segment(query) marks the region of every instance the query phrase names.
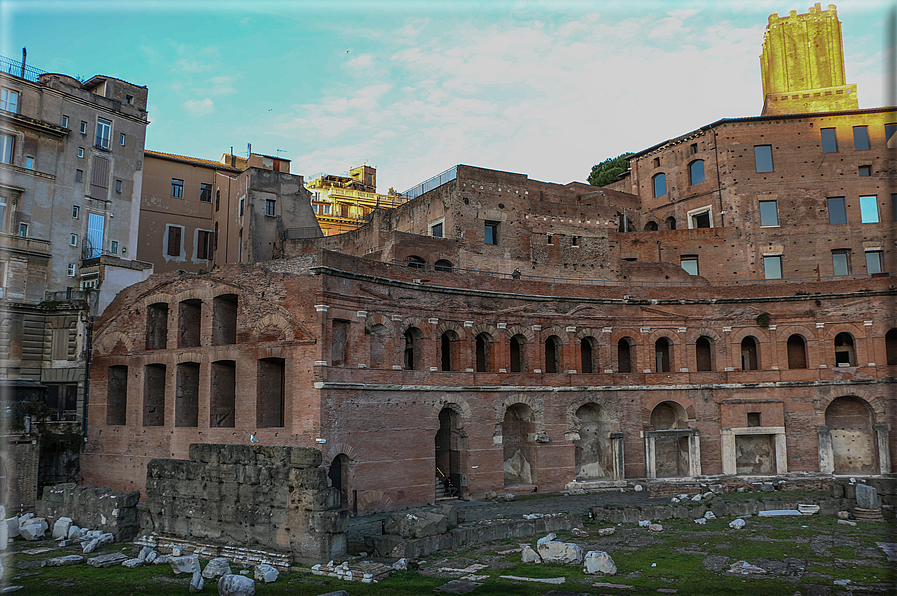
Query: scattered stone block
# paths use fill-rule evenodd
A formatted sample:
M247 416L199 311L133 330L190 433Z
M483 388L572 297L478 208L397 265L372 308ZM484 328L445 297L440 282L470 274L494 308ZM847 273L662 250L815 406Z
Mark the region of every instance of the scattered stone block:
M180 545L174 545L172 548L171 556L174 557L179 557L183 556L183 547Z
M637 484L634 486L634 490L637 492L642 492L644 489L642 485Z
M583 571L587 574L592 574L615 575L617 572L617 568L614 562L608 553L603 551L589 551L584 558L584 566Z
M173 572L177 575L181 573L187 573L191 574L197 571L201 571L199 560L197 555L191 555L187 556L171 557L170 562Z
M664 527L660 524L651 524L648 526L648 530L654 532L662 532Z
M856 522L848 520L843 519L839 519L838 522L840 524L852 526L857 526Z
M121 553L109 553L88 559L87 564L93 567L103 568L118 565L128 559L128 557Z
M702 517L694 520L694 523L701 525L705 525L707 520L706 518Z
M189 593L202 593L204 586L204 579L202 575L199 571L195 571L192 576L191 582L189 588Z
M606 536L610 536L615 534L615 528L613 527L609 527L607 528L603 528L599 530L599 536L605 537Z
M228 574L220 577L218 581L218 592L220 596L254 596L255 592L255 582L251 579L241 575Z
M839 519L845 520L849 518L849 512L847 511L838 511L837 515Z
M576 527L578 528L573 528L571 529L571 533L574 537L581 538L587 538L588 536L588 532L581 528Z
M881 503L875 488L871 486L863 484L856 484L856 505L858 508L869 509L881 509Z
M559 564L563 565L582 564L584 553L581 547L575 544L571 543L558 542L541 539L537 543L537 551L543 562Z
M5 550L8 546L10 538L9 535L9 529L8 525L4 519L0 518L0 550Z
M628 589L632 590L636 589L635 586L628 585L622 584L618 584L603 582L597 582L592 584L593 587L607 588L618 589Z
M715 519L716 519L716 516L713 511L709 510L705 512L703 517L708 520Z
M820 506L812 504L798 504L797 509L804 515L812 515L818 513L820 510Z
M6 527L7 525L8 537L11 539L19 536L19 525L18 516L5 520Z
M527 563L538 564L542 562L542 560L538 553L531 548L532 547L528 546L524 546L521 552L522 558L522 563Z
M18 516L18 524L20 528L27 524L35 517L33 513L28 513L23 515Z
M696 502L701 501L702 499L702 494L699 493L691 497L691 501Z
M76 536L82 530L79 526L72 524L69 528L67 536L68 539L74 539Z
M273 566L265 564L255 566L254 571L254 579L266 584L275 582L279 576L279 571Z
M111 533L102 533L98 539L98 545L103 546L107 544L111 544L115 542L115 536Z
M65 556L49 558L43 561L42 566L47 567L54 567L74 565L82 563L85 558L81 555L74 554Z
M408 562L406 558L403 557L393 563L392 568L398 571L403 571L408 569Z
M748 563L745 561L737 561L731 565L729 570L730 572L744 575L753 574L767 574L766 570Z
M205 568L202 572L202 576L207 579L216 579L222 576L231 574L231 569L228 560L224 558L219 557L211 560L206 564Z
M144 564L144 562L138 558L131 558L133 559L128 559L122 562L122 566L126 567L131 569L136 568Z
M146 547L143 547L138 555L138 559L142 561L146 561L149 554L149 553L153 551L152 547L148 546L144 546Z
M170 564L173 557L170 555L158 555L153 562L154 565L161 565Z
M99 538L95 538L93 539L82 543L82 552L85 554L89 554L95 551L99 544Z
M742 518L738 518L729 523L729 527L733 529L740 529L744 527L745 526L745 522Z
M52 533L53 539L62 539L67 538L69 529L73 524L71 518L65 517L61 517L55 522Z
M159 556L158 552L154 550L151 550L147 555L145 558L145 562L149 564L154 563L154 562Z
M649 527L651 524L650 520L640 520L638 523L639 527Z
M549 578L530 578L517 576L507 575L502 575L501 578L506 579L510 579L519 581L543 583L558 585L565 583L566 579L565 577Z
M19 531L21 537L28 541L35 541L43 538L45 530L41 524L28 524L23 526L20 526Z

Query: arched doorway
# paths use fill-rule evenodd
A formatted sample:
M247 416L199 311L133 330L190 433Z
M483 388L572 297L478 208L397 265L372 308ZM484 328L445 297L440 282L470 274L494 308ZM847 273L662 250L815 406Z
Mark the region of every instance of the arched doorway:
M328 472L328 476L332 487L340 491L340 509L346 509L350 506L348 497L349 493L349 469L350 461L347 455L340 453L332 461Z
M579 439L574 442L576 478L592 480L605 479L611 479L613 475L612 449L609 438L610 428L610 420L606 410L595 403L586 403L577 409L575 415L581 423L579 431Z
M463 474L467 440L461 428L461 415L450 407L445 407L440 411L439 416L440 427L435 436L435 471L437 487L436 496L449 497L456 497L460 496L463 484ZM451 481L451 487L447 484Z
M534 435L535 429L534 412L528 405L518 403L507 408L502 425L502 438L504 462L504 483L506 487L514 485L527 485L536 483L536 471L535 444L527 438Z
M873 426L872 412L867 404L862 400L852 396L843 396L832 401L825 410L825 424L831 434L834 470L835 473L878 473L878 457Z

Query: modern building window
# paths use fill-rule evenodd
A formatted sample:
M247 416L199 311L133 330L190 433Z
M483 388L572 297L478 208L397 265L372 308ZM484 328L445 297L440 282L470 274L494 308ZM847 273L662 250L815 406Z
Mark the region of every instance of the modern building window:
M485 221L485 244L496 245L498 244L498 234L499 222L491 221Z
M667 194L666 182L666 178L664 173L657 173L653 178L653 197L660 197Z
M873 275L878 274L883 272L883 263L882 261L883 251L867 251L865 254L866 266L867 274Z
M779 255L774 255L772 256L764 256L763 259L764 265L765 279L782 279L782 257Z
M847 224L846 208L844 197L829 197L827 201L830 225L843 225Z
M84 159L84 150L83 148L79 148L78 151L78 158Z
M181 244L182 226L177 226L167 225L167 248L166 253L167 255L176 257L181 255Z
M437 237L441 238L444 237L443 231L444 225L444 220L440 220L435 222L430 223L429 228L431 237Z
M244 212L244 207L245 197L241 197L239 201L239 216L243 218ZM329 210L325 212L329 213Z
M117 255L119 251L119 245L117 241L111 241L110 246L110 252Z
M688 219L689 229L712 228L712 215L710 207L705 207L688 212Z
M83 170L81 169L76 169L75 178L75 182L82 182L83 180Z
M212 232L203 230L197 230L197 241L196 258L202 260L207 260L211 258L212 252L211 242Z
M25 238L29 237L29 225L25 223L20 223L19 230L19 236L23 238Z
M67 272L67 276L70 277L76 277L77 267L78 266L74 263L69 263L68 265Z
M877 201L877 196L859 196L861 212L861 223L879 223L879 215Z
M0 92L0 110L16 113L18 112L19 92L7 89L2 89Z
M266 199L265 208L265 216L275 216L276 201L271 199Z
M858 177L871 177L872 173L872 169L871 165L859 165L858 168Z
M759 173L773 172L774 170L772 151L772 145L759 145L754 147L756 172Z
M759 201L760 217L760 221L761 227L775 227L779 225L777 205L777 201L773 200L767 201Z
M820 130L822 145L822 149L824 153L833 153L838 152L836 129L834 128L824 128Z
M25 161L25 165L26 169L33 170L34 168L34 158L30 156L27 156Z
M695 160L689 166L690 185L695 185L705 181L704 160Z
M889 148L897 148L897 123L893 123L891 124L885 124L884 128L886 145Z
M0 134L0 162L8 164L13 164L15 137L11 135Z
M120 179L116 179L115 184L115 192L117 193L121 193L122 191L122 187L123 181Z
M80 214L80 207L78 206L73 206L72 209L72 218L74 219L78 219Z
M76 234L72 233L71 235L70 233L70 246L77 246L78 244L78 234Z
M698 258L697 256L682 256L680 260L680 265L689 275L693 275L695 276L699 275Z
M69 124L69 116L67 115L63 115L61 121L61 126L64 128L68 128Z
M838 276L845 276L850 275L851 271L850 260L850 250L846 249L838 249L832 251L833 275Z
M176 198L183 198L183 193L184 181L179 179L174 179L174 177L171 181L171 197Z
M95 143L98 148L109 149L111 141L111 122L104 119L98 118L97 121L96 136Z
M102 252L102 248L104 244L105 216L100 214L88 213L88 232L86 240L87 244L86 251L88 258L95 258L100 256Z
M853 126L854 142L854 148L858 151L870 149L870 145L867 126Z
M80 133L86 136L87 132L87 122L85 121L81 121L80 126Z
M207 183L200 183L200 201L202 202L211 203L212 185Z
M125 146L126 144L126 134L124 133L120 133L119 136L119 145L121 146Z

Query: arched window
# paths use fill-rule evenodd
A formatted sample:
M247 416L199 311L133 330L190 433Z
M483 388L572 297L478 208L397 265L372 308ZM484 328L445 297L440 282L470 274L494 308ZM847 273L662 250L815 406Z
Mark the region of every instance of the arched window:
M656 231L658 230L658 226L657 222L652 221L648 221L645 225L644 227L644 231Z
M441 337L441 371L450 371L458 369L457 362L458 355L457 352L457 342L459 338L457 333L452 330L446 330Z
M581 361L581 372L587 374L597 372L598 368L597 355L597 341L592 337L584 337L581 341L580 349Z
M669 230L676 230L676 221L675 217L671 216L665 220L666 229Z
M512 337L509 344L510 350L510 372L525 372L525 351L526 339L523 335L517 334Z
M655 343L655 372L670 372L671 370L672 352L670 339L661 336Z
M689 177L691 185L695 185L705 181L704 162L703 160L696 160L689 164Z
M755 337L749 336L743 339L741 343L741 348L742 370L748 371L753 370L758 370L758 364L759 360L758 355L758 347Z
M666 178L664 173L657 173L653 178L653 197L660 197L667 194L666 182Z
M453 271L453 264L449 261L444 259L440 259L435 262L434 267L436 271L449 272Z
M634 342L630 337L625 337L619 340L617 353L618 357L618 372L623 373L631 373L633 368L632 347L634 346Z
M390 365L387 348L387 342L389 330L383 324L375 324L370 329L370 368L388 368Z
M712 342L708 337L702 336L697 339L695 345L697 371L709 371L713 370L712 361Z
M545 340L545 373L555 373L560 372L561 367L560 363L561 341L557 336L552 335Z
M886 359L887 365L897 365L897 328L893 328L887 332L885 337L886 351Z
M836 366L841 367L851 367L856 366L856 362L853 337L850 333L842 332L836 335L834 342L835 360Z
M416 255L412 255L407 257L408 266L414 268L424 268L426 263L424 259Z
M788 369L807 369L806 344L804 338L798 334L793 334L787 339Z
M476 372L491 372L492 368L491 353L492 337L487 333L481 333L476 338Z
M422 331L415 327L410 327L404 334L405 343L403 365L405 370L420 370L422 365L421 358L421 344L423 337Z

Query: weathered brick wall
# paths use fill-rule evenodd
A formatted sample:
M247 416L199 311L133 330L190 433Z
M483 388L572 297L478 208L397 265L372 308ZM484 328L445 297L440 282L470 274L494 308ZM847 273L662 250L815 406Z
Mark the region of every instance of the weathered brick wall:
M33 442L33 436L16 434L0 436L1 446L0 455L7 474L6 483L6 494L0 496L9 511L17 510L22 505L28 508L34 506L37 499L37 490L40 448L37 441Z
M145 531L172 537L285 552L290 552L297 561L323 561L345 554L347 545L348 511L339 509L339 491L327 487L326 471L321 466L321 452L310 448L272 447L253 445L190 444L190 460L153 459L147 467L147 508L144 525Z
M83 528L112 533L119 542L133 539L138 533L140 526L137 505L140 495L139 491L124 492L103 488L89 488L78 486L72 482L58 485L44 487L42 499L37 502L37 515L54 519L65 517L71 518L75 524Z

